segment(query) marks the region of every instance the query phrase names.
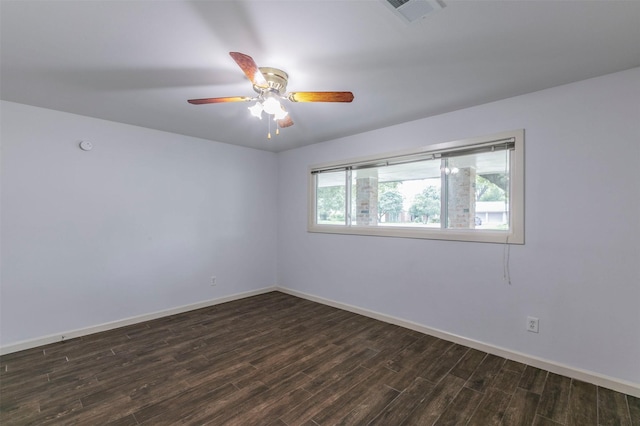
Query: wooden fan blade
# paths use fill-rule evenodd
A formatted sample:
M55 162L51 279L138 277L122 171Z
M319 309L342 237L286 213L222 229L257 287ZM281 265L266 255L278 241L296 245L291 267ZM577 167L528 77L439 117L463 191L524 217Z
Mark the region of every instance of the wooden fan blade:
M222 97L212 98L194 99L188 100L189 103L197 105L204 104L220 103L237 102L241 102L250 101L254 98L242 96L236 96L234 97Z
M352 102L354 98L353 92L292 92L288 94L288 99L293 102Z
M294 123L291 118L290 115L288 115L284 118L279 120L277 120L277 122L280 128L284 128L292 126Z
M238 52L229 52L230 55L243 71L248 78L251 82L253 84L260 87L267 87L268 85L264 77L260 71L258 67L253 58L245 54Z

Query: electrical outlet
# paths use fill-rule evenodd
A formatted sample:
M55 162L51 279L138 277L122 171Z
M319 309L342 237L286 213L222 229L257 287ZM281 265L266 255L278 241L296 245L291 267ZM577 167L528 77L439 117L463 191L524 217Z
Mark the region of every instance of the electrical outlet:
M538 318L529 316L528 318L527 316L527 331L535 333L539 333L539 320Z
M211 276L211 286L216 286L216 276Z

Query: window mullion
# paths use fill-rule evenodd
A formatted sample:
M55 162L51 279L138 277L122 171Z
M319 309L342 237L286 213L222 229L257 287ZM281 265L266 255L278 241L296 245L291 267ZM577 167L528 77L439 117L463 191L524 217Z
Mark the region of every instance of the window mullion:
M441 165L440 169L441 173L440 186L440 228L443 229L447 228L448 220L448 175L446 171L448 167L448 158L441 158Z
M352 225L351 209L352 201L352 170L347 168L345 175L345 221L347 227Z

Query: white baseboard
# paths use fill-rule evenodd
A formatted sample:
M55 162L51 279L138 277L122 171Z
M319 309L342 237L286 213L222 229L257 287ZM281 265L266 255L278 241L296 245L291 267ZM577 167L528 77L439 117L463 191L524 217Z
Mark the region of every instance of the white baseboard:
M0 355L3 355L53 343L71 339L118 328L164 317L224 303L278 290L275 286L273 286L232 295L168 309L132 317L75 330L67 331L33 339L18 342L0 347Z
M320 297L291 289L273 286L214 299L123 319L81 329L73 330L7 345L0 347L0 355L11 353L57 342L139 323L249 297L273 291L278 291L312 301L348 311L430 335L479 350L579 380L583 381L637 397L640 397L640 384L627 381L580 369L471 339L429 327L410 321L351 305Z
M429 327L410 321L347 304L286 288L277 287L275 290L288 294L348 311L433 336L518 362L596 385L637 397L640 397L640 384L627 381L580 369L522 353L471 339Z

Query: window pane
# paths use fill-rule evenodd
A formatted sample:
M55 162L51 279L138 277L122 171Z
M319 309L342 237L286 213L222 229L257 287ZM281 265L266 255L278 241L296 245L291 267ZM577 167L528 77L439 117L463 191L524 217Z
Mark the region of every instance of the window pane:
M446 205L447 227L455 229L481 229L504 230L509 229L509 212L508 208L509 188L509 150L481 153L448 158L443 160L443 173L446 181L447 201Z
M345 184L345 171L322 173L316 175L316 224L327 224L346 225L345 210L346 197Z
M352 210L353 226L401 226L424 227L440 228L440 160L427 160L416 162L353 171L352 180Z

